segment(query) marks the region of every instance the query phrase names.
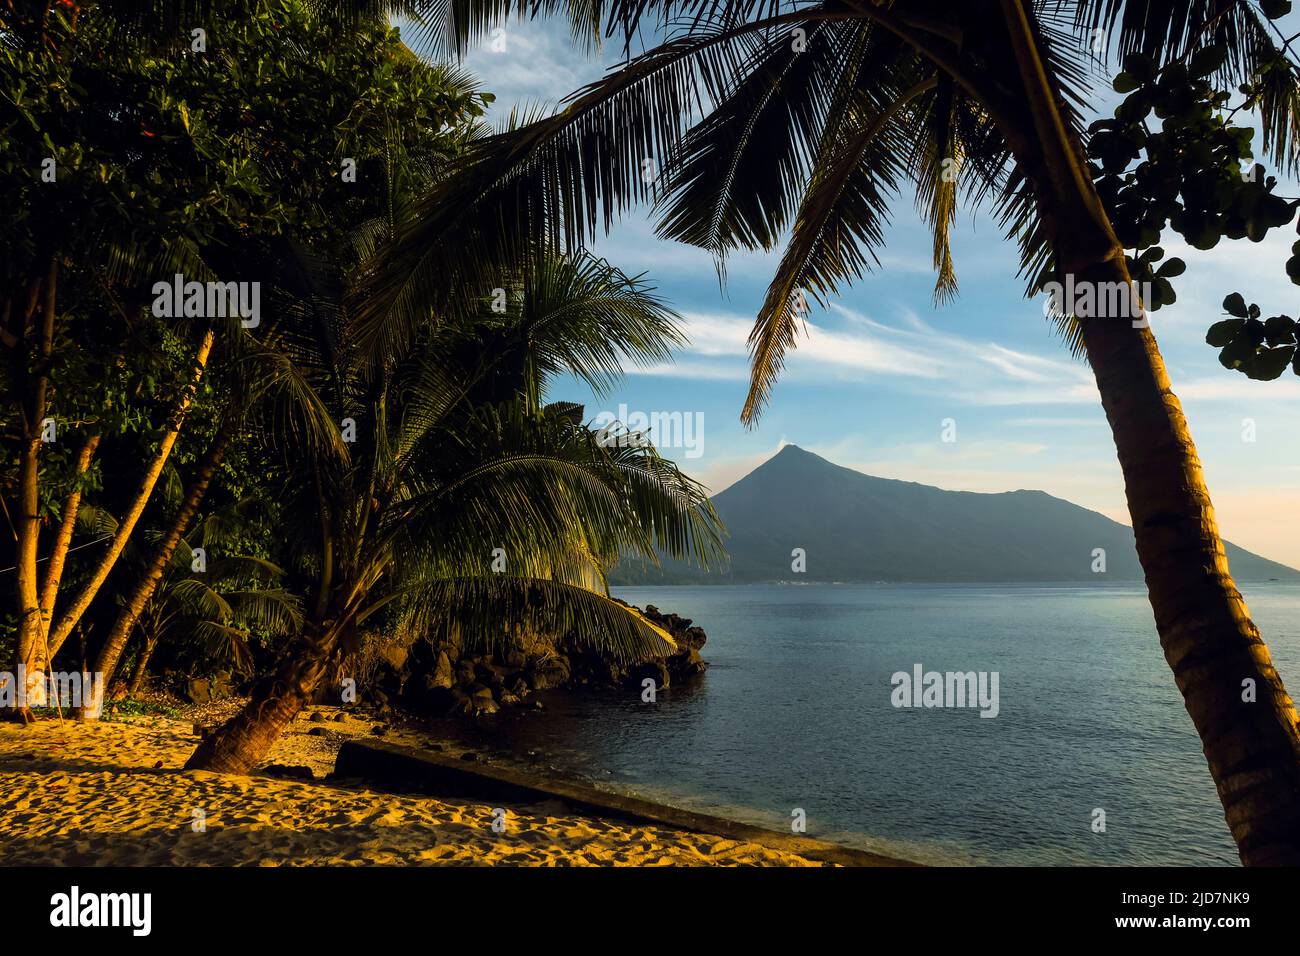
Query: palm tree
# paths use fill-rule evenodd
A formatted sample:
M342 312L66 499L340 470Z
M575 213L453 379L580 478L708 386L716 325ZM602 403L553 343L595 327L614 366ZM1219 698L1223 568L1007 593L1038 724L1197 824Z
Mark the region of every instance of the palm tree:
M471 286L530 246L574 247L635 202L654 201L661 235L711 249L722 267L732 249L770 249L789 239L751 336L752 380L742 419L756 423L795 339L805 291L822 300L870 268L884 239L891 196L910 183L933 229L938 298L956 289L947 233L960 202L989 202L1018 242L1032 290L1046 276L1131 289L1124 252L1093 185L1083 150L1088 65L1136 52L1167 65L1215 43L1229 51L1218 78L1236 84L1266 71L1272 88L1259 102L1267 155L1291 172L1299 162L1300 84L1286 43L1265 14L1244 0L1084 0L1049 2L1030 0L797 0L783 4L720 0L610 1L600 6L540 0L526 14L567 13L578 31L603 32L625 42L627 61L570 98L564 108L477 143L454 174L433 189L368 275L359 324L369 337L391 336L445 296L440 276ZM1300 863L1300 719L1230 573L1199 460L1151 330L1102 308L1094 315L1063 320L1069 343L1093 368L1125 481L1127 502L1161 645L1198 732L1241 858L1248 864ZM500 22L501 4L468 1L453 5L432 4L423 28L441 51L457 52ZM629 52L643 29L665 38L646 53ZM649 159L661 172L649 182L641 175ZM1289 4L1268 3L1269 16Z
M247 644L255 633L278 635L293 633L303 624L300 598L277 585L285 572L268 560L249 555L231 555L214 560L201 574L194 574L195 548L213 549L228 540L221 528L227 515L215 514L200 522L198 531L173 551L173 559L136 618L133 628L141 637L130 680L118 691L134 698L142 688L150 661L160 643L187 636L201 645L204 662L228 660L236 670L249 673L254 663ZM226 512L236 511L250 502L243 502Z
M148 300L139 296L157 277L183 273L192 280L259 280L267 291L293 278L273 270L281 257L269 236L282 232L276 208L292 208L293 237L342 246L358 222L394 208L395 196L426 175L476 127L481 98L463 72L419 64L374 10L338 22L326 3L252 4L267 16L247 17L251 5L215 0L184 4L118 0L93 5L12 3L0 15L6 38L5 76L21 91L38 74L44 90L78 90L69 70L95 65L105 101L128 100L100 116L90 109L72 112L87 121L73 138L79 151L108 142L114 156L147 125L195 135L195 154L212 160L212 143L202 139L214 129L225 131L220 147L247 156L272 199L269 230L255 203L194 201L222 178L207 170L190 196L162 195L159 224L178 212L182 228L129 229L141 205L90 178L60 172L60 189L30 189L31 176L12 177L39 243L19 229L4 260L5 291L0 297L0 344L6 351L4 392L18 413L13 435L17 476L13 517L19 654L32 684L94 605L148 507L198 396L213 386L227 398L221 420L196 467L185 500L99 649L94 668L111 680L138 617L205 496L213 475L259 401L284 402L295 391L295 370L273 351L273 317L253 334L231 315L225 324L169 319L172 330L194 342L194 369L181 362L182 385L161 416L160 436L108 541L72 562L95 561L74 590L63 583L86 472L97 468L103 420L86 427L51 546L43 541L43 506L59 459L40 443L40 424L49 415L65 423L84 388L51 370L52 361L77 352L89 321L69 331L64 302L109 300L114 325L132 326ZM252 123L227 95L209 99L213 87L196 59L194 73L158 74L152 66L170 60L183 25L237 13L241 26L210 53L217 65L260 53L272 38L287 40L311 33L314 43L289 42L282 69L255 73L260 95L279 100L289 70L322 82L321 103L347 104L346 117L313 147L276 113ZM26 124L4 127L14 153L49 151L38 122L52 121L59 140L65 104L25 100ZM342 192L329 176L308 176L303 169L332 168L335 150L383 171ZM131 167L145 183L187 182L195 166L169 167L148 150ZM204 209L240 209L231 222L194 219ZM52 551L40 576L38 552ZM327 65L317 61L321 49L333 49ZM122 366L135 360L123 350Z
M291 248L250 243L248 254L260 257L262 273L247 269L243 274L260 274L272 317L264 324L260 338L234 337L222 342L210 401L215 409L216 423L170 515L170 523L153 544L152 554L122 600L116 616L96 655L93 670L100 675L103 687L111 684L129 639L139 619L154 600L179 550L185 552L186 537L231 446L246 440L246 433L272 417L280 430L308 442L338 449L339 433L318 395L280 346L279 317L300 308L304 286L295 271L298 261ZM55 654L70 630L64 626L51 635L50 654ZM97 709L85 709L82 717L93 719Z
M454 620L469 643L491 648L519 628L556 633L569 631L623 659L670 650L671 636L607 594L602 570L625 552L653 558L659 550L708 563L720 551L720 528L703 488L649 448L609 446L582 424L572 405L542 405L548 377L561 370L575 374L599 391L608 388L622 360L661 361L677 339L672 314L639 283L599 260L581 257L541 262L532 273L500 280L515 301L503 316L481 301L483 311L422 328L408 343L371 363L347 310L318 311L297 338L294 362L311 375L318 392L336 409L348 448L345 456L306 449L282 449L289 478L281 502L285 539L294 549L290 563L305 588L305 621L274 670L255 686L249 705L200 745L186 767L241 773L256 765L318 687L333 663L353 646L359 628L386 615L416 630Z

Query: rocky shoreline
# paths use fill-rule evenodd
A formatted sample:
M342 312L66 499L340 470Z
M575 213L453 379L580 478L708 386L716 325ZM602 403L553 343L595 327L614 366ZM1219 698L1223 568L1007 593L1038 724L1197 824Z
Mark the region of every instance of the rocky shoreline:
M672 655L620 663L591 651L570 634L554 641L539 642L530 648L514 646L488 654L466 652L454 637L436 641L420 639L407 646L395 644L377 649L364 682L381 714L396 709L427 717L489 717L507 709L542 709L536 691L609 687L642 688L647 677L660 690L689 681L705 672L707 665L700 652L707 640L705 632L690 619L647 605L640 613L672 635L678 650Z

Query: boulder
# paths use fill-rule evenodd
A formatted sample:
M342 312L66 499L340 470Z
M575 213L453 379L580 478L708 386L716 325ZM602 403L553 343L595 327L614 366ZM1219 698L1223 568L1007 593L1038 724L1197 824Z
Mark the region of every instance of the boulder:
M639 686L647 678L653 679L660 690L700 675L707 666L699 652L707 640L704 630L689 619L648 604L643 612L647 619L671 633L677 646L673 654L624 665L593 651L573 634L560 635L552 642L538 642L534 651L503 643L492 653L463 653L458 633L453 641L446 632L412 644L399 701L406 709L434 716L480 716L532 702L533 692L559 688Z
M387 643L378 650L377 657L395 672L401 672L405 669L411 653L411 646L393 642Z
M629 670L627 681L631 686L638 689L644 686L644 680L649 679L654 680L657 691L667 688L671 685L671 674L667 663L662 660L652 660L635 665Z
M475 664L475 676L480 683L492 688L498 688L504 686L504 677L505 669L496 665L484 662Z
M436 657L431 678L431 686L439 688L451 688L455 682L455 673L450 660L445 651L440 651Z

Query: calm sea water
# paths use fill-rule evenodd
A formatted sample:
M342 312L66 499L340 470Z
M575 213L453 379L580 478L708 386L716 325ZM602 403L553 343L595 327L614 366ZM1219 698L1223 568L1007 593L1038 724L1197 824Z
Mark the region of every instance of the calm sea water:
M647 706L631 691L557 698L546 715L507 723L499 732L503 746L619 790L783 829L802 807L812 836L928 862L1028 864L1236 864L1237 858L1197 738L1159 649L1145 592L1135 587L809 586L618 588L622 599L691 617L707 631L708 675L689 688L671 688ZM999 671L1000 714L982 719L976 709L894 709L889 677L918 663L928 670ZM1300 586L1265 585L1246 588L1247 599L1293 694L1300 690ZM1093 809L1105 809L1106 831L1092 832Z

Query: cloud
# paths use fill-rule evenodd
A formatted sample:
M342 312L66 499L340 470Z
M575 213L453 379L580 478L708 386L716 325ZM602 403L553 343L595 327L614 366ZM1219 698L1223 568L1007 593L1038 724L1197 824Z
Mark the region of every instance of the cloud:
M546 20L514 21L505 22L496 36L489 34L479 46L469 51L462 62L465 68L482 79L482 88L497 95L497 101L488 117L494 121L503 121L515 105L556 107L569 94L601 76L604 66L601 57L586 57L576 48L564 23Z
M1092 375L1082 364L1066 359L1033 354L996 343L971 341L927 326L913 314L904 316L905 327L890 326L839 305L832 305L831 313L846 320L839 329L808 320L787 358L782 380L788 382L824 381L827 377L846 382L911 381L931 396L951 399L961 405L992 406L1079 404L1098 403L1098 395ZM742 381L749 379L748 338L753 325L750 318L719 313L693 312L684 315L684 329L690 344L673 363L632 370L633 374Z

